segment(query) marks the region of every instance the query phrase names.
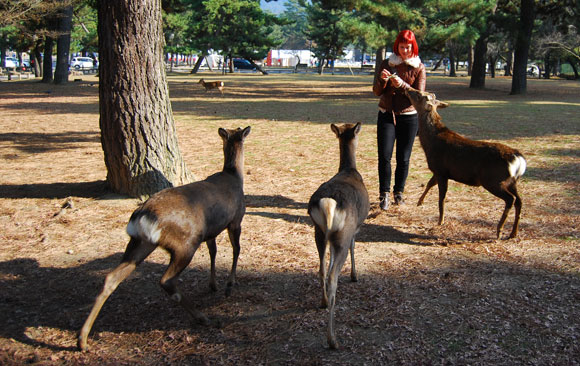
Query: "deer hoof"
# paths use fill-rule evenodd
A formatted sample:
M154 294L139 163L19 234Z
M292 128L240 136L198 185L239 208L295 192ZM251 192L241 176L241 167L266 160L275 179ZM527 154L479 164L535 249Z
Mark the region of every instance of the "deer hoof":
M336 340L337 339L328 339L328 344L330 349L334 350L338 349L338 344Z

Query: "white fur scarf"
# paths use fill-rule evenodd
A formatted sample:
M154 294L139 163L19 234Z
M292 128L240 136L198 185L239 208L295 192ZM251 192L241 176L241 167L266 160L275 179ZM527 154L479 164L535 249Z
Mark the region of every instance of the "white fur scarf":
M398 65L404 62L405 63L410 66L414 68L417 68L421 63L421 59L417 56L408 59L404 61L403 62L402 58L394 53L392 53L389 57L388 61L390 66L393 67Z

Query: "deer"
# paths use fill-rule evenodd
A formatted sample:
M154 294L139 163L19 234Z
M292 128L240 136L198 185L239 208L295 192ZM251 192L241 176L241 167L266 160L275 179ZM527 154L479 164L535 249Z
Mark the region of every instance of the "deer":
M523 175L526 169L526 159L519 151L503 144L499 143L471 140L447 128L443 123L436 109L449 107L448 103L437 100L435 94L410 88L404 91L419 114L419 137L429 168L433 174L418 202L418 207L422 204L429 190L437 183L439 191L439 225L444 224L444 205L449 179L471 186L481 186L495 196L502 199L506 204L496 230L496 239L500 239L502 229L511 208L515 205L515 219L509 239L517 238L522 203L522 199L518 193L517 186L518 179Z
M241 223L245 213L245 204L243 188L243 175L244 163L243 144L251 129L249 126L243 129L229 129L219 128L218 132L223 141L224 164L222 171L216 173L203 180L176 187L167 188L153 195L132 213L126 229L130 238L120 264L107 275L103 287L79 333L77 346L82 350L88 350L87 338L102 306L122 281L128 277L142 261L158 247L165 249L170 255L170 262L160 281L161 286L173 300L183 307L195 320L203 325L211 325L210 320L201 312L195 309L191 301L179 291L177 286L180 273L188 266L201 243L205 241L209 250L211 263L209 286L212 291L216 291L215 257L217 252L216 237L226 229L233 249L233 260L225 293L227 297L236 283L236 270L240 248Z
M329 314L327 336L328 345L332 349L338 349L338 344L336 338L334 324L334 311L338 278L350 248L351 262L351 282L357 282L354 253L355 237L364 221L368 215L370 206L368 194L362 177L356 168L355 150L357 146L358 136L361 129L361 123L338 126L331 123L331 129L339 140L340 154L340 161L338 173L319 187L310 198L308 205L308 213L312 220L315 230L315 239L320 261L319 278L322 289L321 308L329 308ZM327 281L327 271L325 265L326 246L330 246L330 258L328 268L329 275Z
M203 78L198 81L199 85L200 83L205 88L206 92L213 89L218 89L223 97L224 82L223 81L219 81L205 82Z

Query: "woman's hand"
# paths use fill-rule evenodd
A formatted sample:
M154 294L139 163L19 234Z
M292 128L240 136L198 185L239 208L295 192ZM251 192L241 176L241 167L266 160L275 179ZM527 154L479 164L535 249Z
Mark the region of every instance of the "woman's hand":
M385 69L383 69L381 73L381 79L387 82L391 80L392 85L397 88L401 87L403 85L403 81L396 73L392 73Z
M381 79L385 81L388 81L392 74L386 69L383 69L381 73Z
M403 81L400 77L396 75L392 75L391 78L391 83L392 83L394 87L398 88L402 86L403 85Z

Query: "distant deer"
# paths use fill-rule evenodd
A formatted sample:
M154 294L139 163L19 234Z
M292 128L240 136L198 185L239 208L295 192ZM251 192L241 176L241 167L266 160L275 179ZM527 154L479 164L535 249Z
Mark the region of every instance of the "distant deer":
M240 248L241 223L245 212L245 205L243 187L243 171L244 165L243 144L250 131L249 126L244 129L228 130L221 128L218 131L223 141L224 161L223 170L210 176L204 180L177 187L165 189L155 194L133 213L127 226L130 239L121 262L106 278L102 291L98 296L80 332L78 339L78 347L82 350L87 350L87 338L100 309L111 294L155 248L161 247L169 252L171 256L170 263L160 282L162 288L195 319L205 325L211 324L209 319L202 313L194 308L192 302L179 292L177 287L179 274L188 266L201 243L206 240L211 259L210 288L216 291L215 264L217 235L226 229L233 248L233 262L226 289L226 295L231 294L231 289L236 281L236 269Z
M503 144L471 140L448 129L441 121L441 117L437 112L437 108L445 108L449 104L438 100L434 94L420 91L411 88L406 90L407 95L419 114L419 136L422 147L425 153L428 165L433 174L418 202L421 206L428 191L437 183L439 190L439 225L444 224L444 200L446 195L449 179L472 186L482 186L492 194L504 200L505 207L497 228L497 238L500 239L501 231L511 208L515 203L515 220L509 238L516 238L518 231L518 227L522 205L522 201L517 191L517 180L524 174L526 167L526 160L520 152Z
M203 85L202 86L205 88L206 92L213 89L218 89L223 97L224 82L223 81L219 81L205 82L203 78L201 79L200 79L198 83Z
M338 173L328 181L322 184L310 199L308 206L308 212L314 224L315 230L315 240L319 254L320 264L319 275L322 288L322 298L321 307L329 307L329 316L327 338L329 347L334 349L338 347L335 334L334 323L334 312L337 283L340 272L350 249L351 259L351 281L357 282L354 256L355 236L368 214L370 205L367 191L362 177L356 169L356 163L355 152L361 123L338 126L331 124L331 129L339 139L340 153L340 163ZM325 256L327 243L330 247L329 276L327 285L327 276L325 264Z

